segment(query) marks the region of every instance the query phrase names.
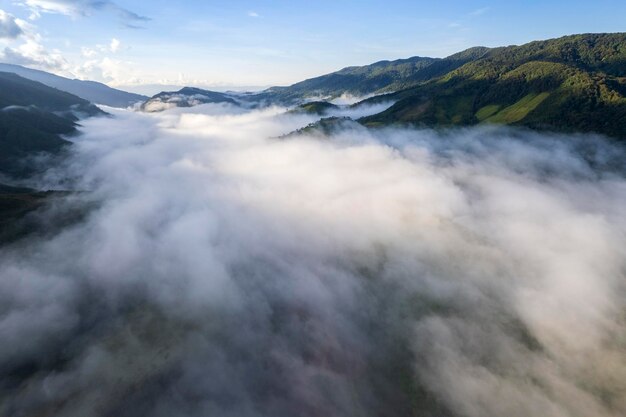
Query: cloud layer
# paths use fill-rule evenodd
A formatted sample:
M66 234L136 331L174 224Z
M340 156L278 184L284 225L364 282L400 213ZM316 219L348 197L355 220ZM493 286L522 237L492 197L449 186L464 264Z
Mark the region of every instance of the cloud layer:
M150 115L118 111L115 118L86 120L72 157L64 167L48 174L46 186L83 190L55 203L44 216L52 226L66 213L77 213L58 230L5 247L0 254L0 340L1 403L7 415L31 415L55 410L56 415L253 416L386 415L465 416L618 416L626 412L626 357L623 340L626 243L624 150L595 137L544 135L522 131L472 129L441 133L425 130L346 130L326 140L303 137L287 140L271 139L313 121L306 115L284 115L281 109L245 110L207 105Z

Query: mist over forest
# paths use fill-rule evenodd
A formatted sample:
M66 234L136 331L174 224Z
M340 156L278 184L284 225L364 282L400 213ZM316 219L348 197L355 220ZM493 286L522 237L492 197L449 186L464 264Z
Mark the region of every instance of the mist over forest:
M395 127L373 130L350 124L327 134L313 132L283 137L318 118L277 107L246 109L228 104L208 104L154 113L104 108L112 116L84 119L66 160L29 181L29 187L67 191L30 216L35 231L2 247L0 254L0 410L7 416L59 415L64 416L299 416L358 415L387 416L620 416L626 412L625 294L626 246L624 146L596 135L543 133L508 127L488 126L440 130Z

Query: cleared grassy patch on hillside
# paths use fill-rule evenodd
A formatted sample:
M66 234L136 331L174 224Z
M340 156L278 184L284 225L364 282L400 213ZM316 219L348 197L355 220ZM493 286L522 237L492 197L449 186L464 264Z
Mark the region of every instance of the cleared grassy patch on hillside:
M495 105L488 105L483 107L476 112L476 118L481 122L497 113L501 108L500 104L498 105L493 104Z
M492 116L484 120L486 123L507 124L515 123L524 119L529 113L537 108L543 101L549 97L550 93L545 92L541 93L532 93L527 95L513 105L506 107Z

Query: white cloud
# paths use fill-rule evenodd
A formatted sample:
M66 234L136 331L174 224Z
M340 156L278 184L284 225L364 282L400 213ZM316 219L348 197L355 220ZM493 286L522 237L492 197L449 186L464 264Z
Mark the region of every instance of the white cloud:
M70 75L69 71L70 65L59 50L55 49L49 50L44 45L42 37L39 33L36 26L23 20L14 18L9 15L13 20L14 24L19 28L19 36L15 37L10 44L0 51L0 59L8 63L32 67L64 75ZM0 21L4 12L0 11Z
M108 55L118 53L122 45L121 41L114 37L108 45L100 44L93 47L84 47L81 51L81 56L87 60L72 66L72 72L77 78L104 82L113 85L133 84L138 82L139 77L134 63L113 58Z
M121 41L116 38L113 38L108 45L102 44L98 44L92 47L81 47L81 54L84 58L88 58L92 59L97 56L110 53L116 53L120 50L121 46Z
M21 44L9 46L0 51L0 59L8 63L26 66L51 72L58 75L98 81L118 85L135 83L138 79L134 64L130 62L113 59L106 55L117 53L121 47L121 41L116 38L112 39L109 44L102 44L80 48L80 55L83 60L78 61L68 61L60 50L46 48L35 26L23 21L18 22L23 30L23 40Z
M12 15L0 9L0 39L15 39L22 35L23 31L18 22L19 20Z
M95 49L86 47L82 47L81 50L81 56L85 58L94 58L99 53Z
M14 47L6 47L0 54L1 59L8 63L28 66L63 74L67 74L69 68L69 64L60 51L56 50L49 51L40 43L34 39L27 39L24 44Z
M40 17L41 13L52 13L68 15L69 16L81 14L78 2L73 2L38 0L26 0L22 3L31 9L32 14L30 19L34 19Z
M116 53L119 49L121 44L119 40L115 38L114 37L111 41L110 46L110 51L114 53Z
M100 81L112 85L118 85L133 84L137 82L138 78L137 70L132 62L120 60L105 56L98 57L97 54L92 58L70 68L73 75L80 79Z
M254 11L250 11L246 14L250 17L257 18L261 16L256 12Z

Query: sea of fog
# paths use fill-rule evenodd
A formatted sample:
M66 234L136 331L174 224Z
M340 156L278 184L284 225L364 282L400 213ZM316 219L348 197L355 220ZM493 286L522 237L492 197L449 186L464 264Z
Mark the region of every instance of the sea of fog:
M616 417L626 415L626 151L597 136L544 134L491 127L441 131L402 129L344 129L329 137L278 137L316 120L312 116L287 114L280 108L248 110L206 105L154 114L112 110L113 117L84 120L68 160L38 180L38 187L73 191L37 215L50 223L48 233L39 233L0 248L0 416L51 416L258 417L317 416ZM54 224L60 212L81 212L63 227Z

